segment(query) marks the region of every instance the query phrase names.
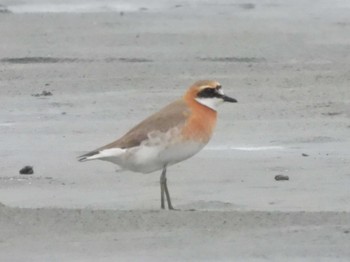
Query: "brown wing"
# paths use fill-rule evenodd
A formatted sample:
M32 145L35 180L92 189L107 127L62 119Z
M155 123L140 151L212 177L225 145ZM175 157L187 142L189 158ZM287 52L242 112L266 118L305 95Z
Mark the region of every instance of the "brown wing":
M124 136L117 140L94 151L90 152L90 155L95 155L93 154L104 149L113 148L129 148L134 147L140 145L143 140L146 139L148 134L152 131L158 130L162 132L165 132L171 128L181 124L185 123L186 119L189 114L189 110L184 101L179 100L170 104L162 109L158 112L154 114L147 118L127 132Z

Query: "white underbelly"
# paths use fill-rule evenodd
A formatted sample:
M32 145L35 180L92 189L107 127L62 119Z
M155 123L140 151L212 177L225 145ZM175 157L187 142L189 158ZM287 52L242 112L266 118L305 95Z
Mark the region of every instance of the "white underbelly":
M137 172L145 173L149 173L158 170L162 169L165 165L167 166L175 164L189 158L194 155L202 149L206 145L202 143L190 142L192 143L185 143L170 145L166 146L166 147L158 145L159 146L151 146L141 145L137 147L131 148L127 150L114 161L111 159L108 160L117 164L123 168Z
M153 131L148 134L148 139L145 140L138 146L126 149L110 149L110 154L103 159L114 163L120 166L121 168L137 172L148 173L159 170L166 166L172 165L182 161L192 156L198 152L204 147L206 143L194 141L183 140L181 134L181 129L177 128L173 128L164 133L157 131Z

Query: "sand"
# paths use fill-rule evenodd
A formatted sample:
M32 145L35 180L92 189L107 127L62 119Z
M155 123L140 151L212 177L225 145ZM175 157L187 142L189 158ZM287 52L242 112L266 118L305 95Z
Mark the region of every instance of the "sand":
M26 261L31 258L36 261L144 261L349 261L350 225L350 122L350 30L349 3L344 0L336 1L196 1L115 3L90 1L61 2L37 1L0 1L0 155L2 160L0 166L0 261ZM217 79L228 94L240 102L220 107L218 125L214 137L205 149L193 158L168 169L168 183L174 206L181 211L160 211L159 172L146 175L129 172L115 172L116 167L105 162L78 163L76 156L114 140L139 121L181 95L189 84L199 79ZM34 175L20 175L18 170L27 165L33 166ZM275 181L275 175L288 175L289 181ZM43 95L45 90L53 95Z

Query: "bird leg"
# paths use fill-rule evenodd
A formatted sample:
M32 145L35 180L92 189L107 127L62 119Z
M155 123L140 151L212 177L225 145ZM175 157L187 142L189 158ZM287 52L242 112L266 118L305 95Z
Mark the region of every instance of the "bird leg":
M165 208L164 201L164 186L166 179L165 175L166 171L166 168L163 168L163 170L161 174L160 180L161 194L161 209L164 209Z
M167 201L168 205L168 209L170 210L174 210L173 205L172 207L169 191L167 186L166 171L166 167L165 165L162 171L160 179L161 193L161 208L163 209L165 208L164 199L164 194L165 194Z

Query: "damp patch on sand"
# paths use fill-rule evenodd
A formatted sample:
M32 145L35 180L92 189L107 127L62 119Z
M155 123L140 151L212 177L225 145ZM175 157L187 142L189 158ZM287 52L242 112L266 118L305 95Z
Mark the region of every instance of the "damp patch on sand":
M218 62L235 63L257 63L266 62L266 59L264 58L252 57L199 57L196 59L200 61L211 62Z
M85 63L100 62L111 63L115 62L134 63L146 63L153 62L153 60L145 58L129 57L123 57L119 58L109 57L102 59L77 58L70 58L48 57L44 57L38 56L36 57L16 57L4 58L0 59L1 64L2 63L19 64L43 64L66 63Z

